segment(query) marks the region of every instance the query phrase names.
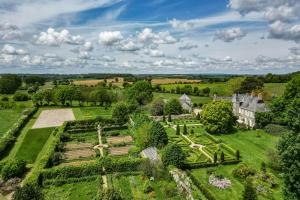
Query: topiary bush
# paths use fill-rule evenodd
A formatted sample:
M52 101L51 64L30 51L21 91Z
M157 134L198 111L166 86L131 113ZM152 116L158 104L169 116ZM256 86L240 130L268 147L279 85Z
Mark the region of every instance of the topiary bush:
M7 181L9 179L17 177L20 178L22 177L26 170L26 162L23 160L14 159L7 162L6 163L3 167L1 171L1 176L3 180Z
M247 165L244 163L242 163L238 165L232 172L233 175L238 178L245 179L249 176L251 176L255 174L256 172L255 170L251 168Z

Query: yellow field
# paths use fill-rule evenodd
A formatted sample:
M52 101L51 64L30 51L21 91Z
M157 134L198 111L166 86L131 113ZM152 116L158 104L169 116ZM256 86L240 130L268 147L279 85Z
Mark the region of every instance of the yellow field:
M74 85L80 85L91 86L95 86L102 82L104 82L104 79L93 79L89 80L75 80L73 81ZM106 79L108 84L109 83L112 83L113 85L122 86L123 82L124 84L124 79L122 77L118 77L118 82L114 79L116 78Z
M199 83L202 81L200 80L192 80L181 78L154 78L156 79L152 79L151 82L153 84L168 84L183 83Z

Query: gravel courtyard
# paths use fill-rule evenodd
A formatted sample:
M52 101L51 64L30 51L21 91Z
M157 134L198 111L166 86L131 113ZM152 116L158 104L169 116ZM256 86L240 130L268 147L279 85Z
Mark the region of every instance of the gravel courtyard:
M54 109L50 110L43 110L40 114L38 118L32 128L38 128L55 127L60 126L66 121L70 121L75 120L75 117L73 113L72 109Z

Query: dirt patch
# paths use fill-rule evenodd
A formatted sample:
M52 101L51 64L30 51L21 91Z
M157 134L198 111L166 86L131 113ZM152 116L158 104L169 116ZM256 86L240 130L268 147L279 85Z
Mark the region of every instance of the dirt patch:
M72 160L84 158L87 158L95 156L95 151L93 149L89 149L88 148L84 149L78 149L70 151L66 151L64 154L64 159L67 160Z
M69 162L62 163L58 166L79 166L83 164L87 164L94 163L96 162L93 160L79 160L81 161Z
M114 156L123 155L127 155L130 148L131 150L131 148L135 146L133 145L126 145L128 146L120 147L113 147L109 148L109 154Z
M113 144L128 143L133 141L132 137L130 136L115 136L111 137L107 137L107 140L108 144L112 145Z
M40 114L38 118L32 128L38 128L55 127L60 126L66 121L70 121L75 120L75 117L73 112L72 109L55 109L51 110L43 110Z

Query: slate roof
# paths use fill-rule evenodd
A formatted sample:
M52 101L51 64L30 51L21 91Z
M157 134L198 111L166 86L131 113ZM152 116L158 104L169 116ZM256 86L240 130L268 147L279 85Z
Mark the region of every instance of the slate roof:
M269 110L261 98L257 96L254 96L246 94L235 94L234 96L233 94L232 102L235 102L233 103L239 102L240 104L240 108L254 112L265 112L269 111Z
M154 147L149 147L145 149L141 152L144 157L148 158L152 161L159 161L160 159L159 154L158 156L157 149Z

